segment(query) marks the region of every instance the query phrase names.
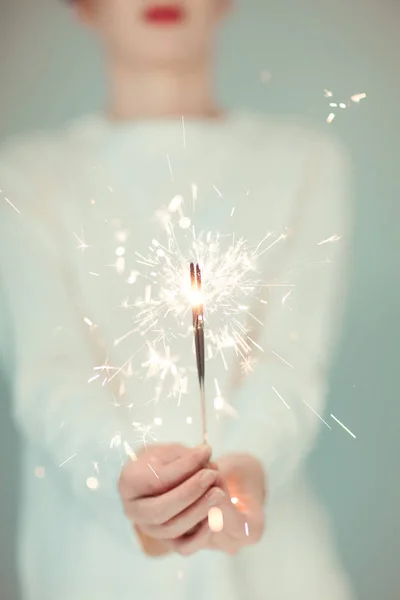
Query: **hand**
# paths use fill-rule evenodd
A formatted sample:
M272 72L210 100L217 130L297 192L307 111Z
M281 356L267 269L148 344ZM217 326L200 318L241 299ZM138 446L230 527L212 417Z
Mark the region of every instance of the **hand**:
M204 446L192 449L176 444L169 445L152 445L140 454L137 461L128 463L120 475L119 490L126 516L133 522L142 541L145 551L152 556L164 554L174 549L173 543L207 519L209 504L207 493L218 478L218 471L209 467L211 449Z
M211 532L210 525L213 530L213 512L211 511L208 521L205 521L197 531L187 539L183 538L172 541L171 546L174 551L184 555L189 555L206 548L219 550L231 554L236 554L241 548L257 543L263 535L264 527L265 478L262 466L256 459L247 455L228 455L217 462L219 476L216 483L219 487L211 490L208 494L209 504L217 507L216 516L218 521L222 513L222 532Z

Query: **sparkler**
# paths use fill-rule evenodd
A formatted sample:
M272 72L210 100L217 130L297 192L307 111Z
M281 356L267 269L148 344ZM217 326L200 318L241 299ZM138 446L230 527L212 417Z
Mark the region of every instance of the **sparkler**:
M190 263L190 274L192 297L192 308L193 326L195 345L196 359L198 376L200 391L200 396L202 420L203 443L207 444L206 406L205 391L205 355L204 332L204 308L202 294L202 288L201 271L198 263L195 268L194 263Z
M214 362L211 367L217 394L211 408L233 415L235 411L222 397L219 382L219 372L222 366L228 373L230 361L241 364L233 383L228 379L226 386L238 385L240 378L253 370L257 354L266 350L260 345L260 332L264 326L264 313L270 288L282 288L282 305L286 301L296 284L287 279L288 273L279 278L276 267L268 280L263 279L261 259L278 244L285 243L288 234L286 228L281 232L267 231L256 245L234 234L195 230L195 217L197 186L192 184L193 202L186 202L182 196L175 196L168 205L156 211L156 220L162 228L143 253L135 246L131 248L131 240L120 224L110 224L114 231L116 262L110 265L93 264L90 253L85 251L88 272L100 278L109 277L109 268L114 268L119 280L115 281L115 306L119 311L111 355L99 354L99 360L89 380L102 386L111 385L116 406L124 407L135 415L135 422L131 424L142 445L155 439L152 433L153 425L169 427L161 417L163 401L173 399L178 409L186 396L192 402L192 371L196 372L199 387L203 444L208 442L207 412L205 382L205 360ZM109 448L121 455L121 462L134 454L119 432L113 432ZM187 363L184 353L193 334L197 367ZM139 382L143 403L128 404L132 385ZM86 242L83 231L81 235L74 234L80 251L93 248L91 235ZM83 320L95 337L102 326L86 316ZM290 369L296 367L274 350L269 351ZM146 407L152 403L157 411L150 423ZM271 386L273 391L286 407L291 410L278 388ZM319 245L337 241L340 236L333 235L321 241ZM227 216L233 215L233 208L227 203ZM195 420L189 415L185 423L192 424ZM207 307L207 328L205 328L204 311ZM188 322L190 310L192 314L192 328ZM214 361L221 361L218 369ZM216 194L223 195L215 186Z

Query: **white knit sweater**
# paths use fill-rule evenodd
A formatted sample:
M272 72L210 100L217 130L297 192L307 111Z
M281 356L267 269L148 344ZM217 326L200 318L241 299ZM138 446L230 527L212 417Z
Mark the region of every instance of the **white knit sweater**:
M302 464L315 441L325 409L327 369L333 340L339 326L347 220L345 162L340 150L325 137L293 122L233 113L222 122L164 121L113 125L100 115L84 118L58 133L9 143L0 156L0 270L2 291L0 321L2 362L12 382L15 419L25 441L20 536L20 571L25 600L128 600L132 599L283 600L347 600L351 596L333 550L326 518L304 480ZM183 253L187 249L193 230L180 228L178 220L189 215L197 231L221 232L221 246L230 243L227 234L246 239L253 248L264 238L256 279L262 283L262 304L256 288L245 300L251 313L252 365L250 371L229 347L219 351L211 339L207 353L216 355L207 363L208 429L215 456L231 451L252 453L263 462L268 478L267 530L261 543L232 558L206 551L187 560L174 555L157 561L144 556L121 512L115 488L121 464L143 439L174 440L193 445L201 442L197 386L188 312L179 321L164 311L145 335L135 332L115 344L127 331L135 330L136 300L161 293L155 240L165 245L165 233L158 217L175 196L182 195L183 203L172 216ZM229 321L222 307L210 316L210 328ZM149 351L164 352L163 364L153 365ZM168 336L157 343L157 332L168 325ZM142 264L150 251L156 265ZM213 407L213 396L224 396Z

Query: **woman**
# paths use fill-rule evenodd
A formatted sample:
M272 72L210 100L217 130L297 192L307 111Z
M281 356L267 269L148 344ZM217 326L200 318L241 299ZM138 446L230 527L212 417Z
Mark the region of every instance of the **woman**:
M303 461L314 443L325 402L326 370L338 321L344 245L329 243L346 234L344 161L339 150L321 135L294 123L237 113L225 114L214 99L212 81L214 34L230 8L230 0L194 0L172 4L115 0L74 0L74 11L101 37L110 87L107 113L83 118L60 132L6 145L1 155L0 180L4 198L1 217L1 251L3 364L14 385L14 415L26 441L20 538L20 569L24 598L97 599L159 598L348 599L350 593L331 544L327 520L304 480ZM210 353L218 356L207 367L207 382L216 381L218 402L208 412L209 446L192 447L200 440L198 401L187 336L165 329L171 310L150 312L161 305L151 297L163 276L168 283L177 254L177 239L169 224L172 219L183 233L191 224L211 234L197 242L207 249L223 246L226 232L247 241L247 261L257 257L259 295L244 291L252 326L243 342L236 327L236 354L226 349L228 336L209 338ZM214 318L228 311L218 304ZM193 242L182 233L186 251ZM223 233L217 242L212 231Z

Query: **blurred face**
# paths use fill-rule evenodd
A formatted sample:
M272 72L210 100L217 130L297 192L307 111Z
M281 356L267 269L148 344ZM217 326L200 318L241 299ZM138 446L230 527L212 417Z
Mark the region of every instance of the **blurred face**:
M83 20L97 30L105 46L110 59L138 66L165 66L173 64L189 65L207 59L211 53L214 37L218 26L228 11L232 0L76 0L78 10Z

